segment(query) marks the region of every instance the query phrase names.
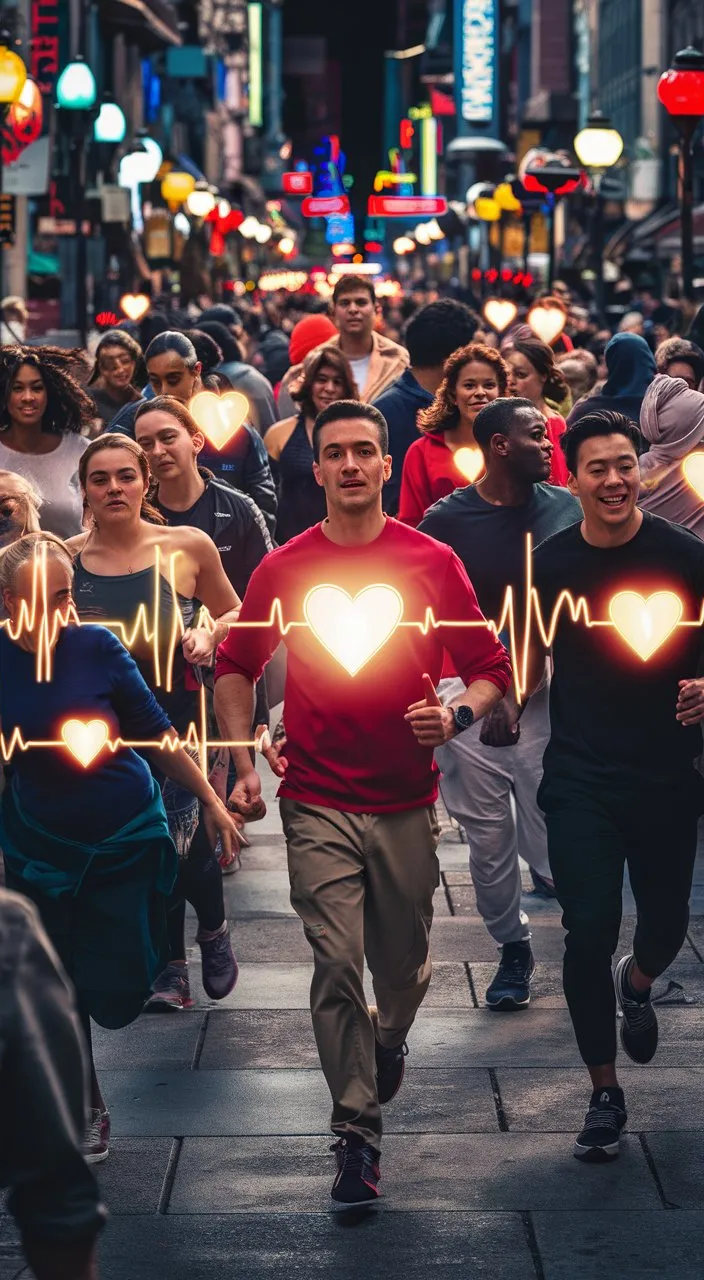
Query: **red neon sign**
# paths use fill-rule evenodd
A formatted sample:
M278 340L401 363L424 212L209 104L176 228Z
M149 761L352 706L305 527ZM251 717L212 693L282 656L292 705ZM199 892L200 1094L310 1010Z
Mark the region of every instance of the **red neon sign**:
M412 146L412 142L415 132L413 122L409 119L402 119L400 125L400 149L408 149Z
M308 197L302 201L301 211L305 217L318 217L346 213L350 211L349 198L345 195L336 195L320 197Z
M412 197L394 196L379 196L371 195L368 201L368 215L372 217L403 217L426 216L439 216L447 213L447 201L445 197L439 196L416 196Z
M309 171L293 171L282 174L282 187L283 191L290 194L309 195L313 189L313 174Z

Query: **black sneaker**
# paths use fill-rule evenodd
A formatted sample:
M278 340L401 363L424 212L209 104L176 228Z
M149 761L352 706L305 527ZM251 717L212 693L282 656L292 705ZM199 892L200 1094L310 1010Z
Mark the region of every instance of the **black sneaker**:
M331 1197L339 1204L353 1206L373 1203L380 1198L381 1192L379 1188L380 1176L379 1162L380 1152L372 1146L351 1135L332 1144L330 1150L335 1152L338 1169L331 1192Z
M615 1086L593 1092L583 1128L575 1141L574 1150L575 1157L585 1162L607 1162L617 1159L619 1152L620 1134L627 1120L623 1091Z
M385 1048L378 1039L378 1014L376 1008L370 1008L370 1014L374 1026L375 1038L375 1055L378 1099L381 1106L387 1103L397 1094L403 1080L405 1071L405 1059L408 1055L408 1045L404 1042L401 1046L393 1048Z
M501 949L501 959L496 973L485 994L486 1003L490 1009L497 1011L511 1011L527 1007L530 1002L530 981L536 968L529 941L505 943Z
M614 982L617 1001L623 1015L620 1032L622 1045L627 1055L636 1063L645 1064L651 1061L655 1054L658 1043L658 1026L656 1014L652 1006L650 992L636 999L628 981L628 973L633 957L630 953L617 963L614 975Z

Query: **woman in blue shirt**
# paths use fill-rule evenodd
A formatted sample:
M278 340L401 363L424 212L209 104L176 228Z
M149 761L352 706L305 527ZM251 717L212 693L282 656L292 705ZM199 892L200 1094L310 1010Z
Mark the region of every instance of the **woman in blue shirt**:
M146 760L129 746L114 748L116 740L154 744L141 750L166 775L199 798L209 839L222 842L225 857L238 847L233 820L186 750L162 748L164 736L176 741L177 734L125 648L109 630L99 625L73 625L73 564L63 542L49 533L33 533L20 538L0 555L0 591L9 622L0 631L0 721L5 746L14 745L0 808L0 835L8 887L32 899L73 984L89 1050L91 1045L90 1017L104 1027L122 1027L136 1019L166 956L166 901L176 879L177 861L160 793ZM86 1158L93 1163L108 1156L109 1115L97 1081L91 1053L92 1081L91 1118L86 1140Z

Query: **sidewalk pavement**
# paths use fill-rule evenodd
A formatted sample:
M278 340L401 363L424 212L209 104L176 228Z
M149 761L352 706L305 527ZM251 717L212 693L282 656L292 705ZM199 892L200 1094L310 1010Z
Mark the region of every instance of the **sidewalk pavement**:
M101 1246L101 1280L278 1280L304 1278L437 1280L636 1280L665 1275L672 1280L703 1280L704 1148L704 857L697 862L689 942L656 990L665 994L670 979L679 984L659 1007L661 1042L655 1063L642 1069L620 1061L630 1120L617 1163L584 1167L570 1153L590 1095L561 992L562 931L558 906L525 893L537 963L531 1009L517 1014L494 1014L483 1008L483 993L496 965L496 950L477 915L465 845L445 818L440 849L442 880L435 902L433 981L410 1037L406 1082L386 1110L382 1163L383 1202L372 1211L333 1213L329 1193L334 1174L327 1089L319 1069L308 1009L311 952L289 903L283 838L270 774L264 779L269 815L248 831L252 846L243 856L243 869L225 882L241 974L235 992L219 1005L208 1000L200 987L198 947L188 950L195 1010L144 1016L123 1032L96 1031L97 1067L113 1121L109 1161L96 1169L111 1216ZM0 1216L0 1280L26 1276L10 1219ZM622 942L626 951L633 931L633 902L625 890ZM189 940L196 934L191 911Z

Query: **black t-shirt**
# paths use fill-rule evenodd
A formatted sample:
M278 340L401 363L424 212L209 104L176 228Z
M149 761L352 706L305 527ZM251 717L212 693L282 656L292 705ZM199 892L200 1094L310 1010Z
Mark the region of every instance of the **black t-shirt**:
M263 558L272 548L272 541L260 510L250 497L219 480L203 475L205 491L193 506L185 511L171 511L157 499L155 504L171 526L189 526L199 528L212 539L218 549L225 574L242 600L252 573Z
M563 604L558 615L552 648L554 668L550 697L551 738L544 756L545 783L560 779L641 791L655 784L681 785L694 778L693 760L701 752L702 736L700 726L684 727L675 719L679 680L699 675L702 644L701 626L676 626L646 661L635 651L611 621L610 603L617 594L629 591L649 599L655 592L673 592L682 602L681 622L698 620L704 595L704 544L686 529L646 513L638 531L629 542L617 548L597 548L584 541L579 523L555 535L535 550L533 569L546 630L561 592L586 599L590 620L609 625L588 627L582 615L574 621L569 607ZM662 803L662 796L654 794L653 803Z
M477 595L480 607L486 618L499 621L507 587L513 587L517 613L522 618L526 564L526 535L531 534L534 547L551 535L583 518L580 503L566 489L542 483L535 485L529 502L519 506L499 506L486 502L474 486L458 489L429 508L419 526L419 530L452 547L463 563Z

